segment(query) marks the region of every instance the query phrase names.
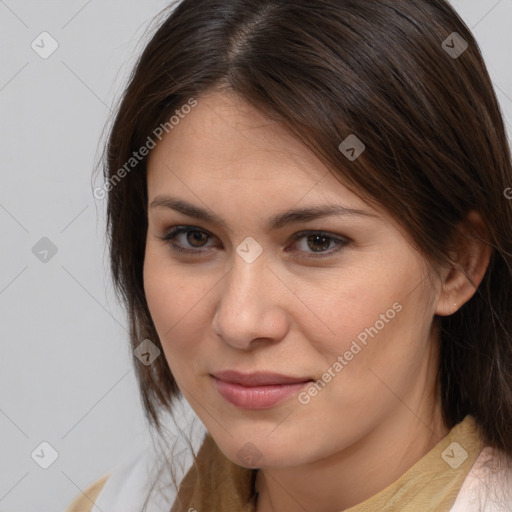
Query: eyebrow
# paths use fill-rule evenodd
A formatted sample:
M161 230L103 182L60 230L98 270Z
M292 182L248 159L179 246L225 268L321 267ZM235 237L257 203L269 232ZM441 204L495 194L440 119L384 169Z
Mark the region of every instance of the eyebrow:
M358 209L349 208L338 204L324 204L303 208L288 211L271 216L266 227L270 230L275 230L280 229L289 224L307 222L330 216L361 216L378 218L378 216L370 212ZM194 218L224 227L228 231L232 231L225 221L219 216L210 210L201 208L186 201L168 196L159 195L150 203L150 208L155 208L159 207L172 209Z

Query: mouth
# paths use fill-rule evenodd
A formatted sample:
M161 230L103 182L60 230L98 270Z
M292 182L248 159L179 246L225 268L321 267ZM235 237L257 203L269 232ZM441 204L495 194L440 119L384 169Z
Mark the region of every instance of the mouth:
M293 377L275 373L263 372L244 374L230 370L211 374L211 376L219 393L223 398L236 407L243 409L267 409L275 406L296 394L304 387L314 380L308 377Z

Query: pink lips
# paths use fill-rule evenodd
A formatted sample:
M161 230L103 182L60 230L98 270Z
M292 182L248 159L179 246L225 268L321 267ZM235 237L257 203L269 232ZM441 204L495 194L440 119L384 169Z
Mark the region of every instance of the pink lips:
M263 409L272 407L283 401L290 396L295 394L313 379L307 378L296 378L274 373L258 372L260 373L244 374L232 370L219 372L211 376L213 377L218 391L225 399L237 407L244 409Z

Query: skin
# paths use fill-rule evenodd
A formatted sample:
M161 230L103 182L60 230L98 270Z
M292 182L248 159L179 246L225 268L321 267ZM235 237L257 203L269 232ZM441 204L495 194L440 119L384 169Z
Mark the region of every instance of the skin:
M245 467L237 454L249 441L257 449L258 512L276 510L326 512L351 507L367 499L395 481L447 434L436 389L438 333L433 324L434 315L451 315L476 291L456 269L429 266L386 211L373 209L328 172L326 167L301 143L241 99L222 91L199 97L197 106L152 150L148 162L148 204L164 193L217 213L228 228L163 207L149 207L144 279L147 302L168 363L181 390L226 457ZM402 308L306 405L294 396L270 409L246 410L235 407L218 393L210 373L231 368L242 372L267 371L319 380L360 333L373 325L397 302ZM270 232L265 226L272 215L297 207L324 205L327 201L366 211L374 216L335 216L289 225ZM453 256L479 285L489 261L489 251L478 243L469 243ZM260 256L249 264L235 250L250 235L263 248ZM291 236L304 230L328 232L328 242L308 241L307 236L294 241ZM192 226L190 231L166 243L160 238L173 226ZM191 256L172 249L172 243L199 252ZM349 239L348 246L336 246L336 238ZM471 214L470 220L481 227L479 215ZM318 246L327 256L314 259Z

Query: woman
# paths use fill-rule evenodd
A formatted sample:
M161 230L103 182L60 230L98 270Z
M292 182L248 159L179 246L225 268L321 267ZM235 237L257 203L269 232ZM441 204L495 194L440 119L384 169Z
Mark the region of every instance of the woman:
M155 461L145 453L92 484L68 510L135 510L150 502L154 510L189 511L479 511L512 510L512 204L504 192L512 183L511 155L498 103L477 43L467 27L445 0L308 0L182 0L170 14L143 51L117 113L106 152L106 184L94 194L108 193L108 224L112 273L127 308L140 390L148 420L164 440L162 415L173 411L183 396L206 428L200 447L178 478L177 455L163 455L171 475L161 481L158 507L149 488L159 477L146 474Z

